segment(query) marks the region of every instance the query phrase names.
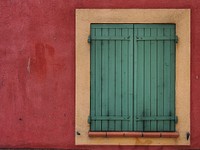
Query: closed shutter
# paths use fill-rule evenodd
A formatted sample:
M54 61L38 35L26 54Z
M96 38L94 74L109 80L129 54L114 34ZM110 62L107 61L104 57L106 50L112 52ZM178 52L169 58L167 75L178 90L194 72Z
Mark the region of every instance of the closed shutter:
M90 114L89 119L91 131L175 131L175 100L174 96L175 78L175 25L131 24L91 24L91 34L90 38L91 46L91 92Z
M133 123L132 119L133 109L133 25L123 24L92 24L91 27L91 113L90 117L91 123L91 131L129 131L133 130Z
M175 36L175 25L169 25L147 24L135 24L134 27L134 60L135 58L134 69L134 105L135 121L134 119L135 127L135 131L175 131L175 73Z

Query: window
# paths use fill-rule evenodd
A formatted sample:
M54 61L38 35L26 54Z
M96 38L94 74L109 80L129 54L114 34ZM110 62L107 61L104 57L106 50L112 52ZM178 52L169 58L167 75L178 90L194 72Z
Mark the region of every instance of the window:
M91 72L90 77L91 88L90 93L90 131L175 131L176 120L175 111L175 53L176 43L175 24L91 24L90 51L90 68Z
M75 139L76 145L149 145L190 145L190 139L187 140L186 136L187 132L190 132L190 42L190 9L76 9L76 38L75 47L76 63L75 70L76 68L75 97L75 132L81 134L76 134ZM142 131L143 137L137 135L136 137L137 131L106 132L106 137L104 131L96 131L90 132L90 124L88 124L88 117L90 114L90 78L91 80L90 73L90 43L86 42L91 32L91 24L130 24L134 25L147 24L170 24L175 26L176 30L176 34L178 37L178 43L173 45L176 45L175 64L175 100L175 115L179 117L175 127L176 132L166 131L168 132L163 131L162 133L171 134L178 132L180 137L173 138L166 135L165 138L158 136L152 138L144 137L150 132ZM107 136L113 133L120 135L125 132L129 135L128 139L126 136L115 137ZM90 137L89 133L99 133L99 137ZM155 135L159 135L160 131L150 131ZM138 40L138 42L143 42L142 40ZM124 42L130 41L128 40Z

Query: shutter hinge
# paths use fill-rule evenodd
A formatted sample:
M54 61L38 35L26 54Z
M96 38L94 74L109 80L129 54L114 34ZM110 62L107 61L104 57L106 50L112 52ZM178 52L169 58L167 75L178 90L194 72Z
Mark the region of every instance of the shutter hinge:
M91 122L90 116L88 116L88 124L92 123Z
M92 42L91 41L91 36L89 34L88 39L88 43Z
M175 123L178 123L178 116L175 116Z
M177 44L178 42L178 36L176 34L175 41Z

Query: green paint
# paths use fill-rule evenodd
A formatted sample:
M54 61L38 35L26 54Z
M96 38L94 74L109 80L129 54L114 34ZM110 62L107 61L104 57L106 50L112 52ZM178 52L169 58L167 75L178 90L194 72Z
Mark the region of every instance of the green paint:
M108 63L109 43L108 41L102 41L102 76L101 74L102 82L102 109L101 107L102 111L102 116L104 116L108 115L108 87L109 89L108 84L108 80L109 82L108 75L109 71L108 67ZM108 120L102 120L102 131L106 131L108 128ZM108 36L108 29L104 28L102 30L102 36Z
M175 115L175 44L176 40L175 29L175 25L171 24L91 24L91 35L90 39L91 43L91 95L90 94L91 101L90 116L89 118L91 131L175 131L176 116Z
M122 73L122 41L116 41L116 114L117 116L121 116L122 114L122 110L121 105L122 107L122 80L123 82L121 71ZM122 124L121 122L123 121L116 121L115 124L115 130L118 131L122 131ZM122 29L117 28L116 31L116 36L121 36Z
M151 52L150 49L150 41L144 41L144 50L145 48L144 53L144 81L145 79L144 88L144 116L150 116L150 112L151 112L150 108L151 104L150 106L151 94L151 81L150 79L151 75L150 77L151 66L150 59L151 61L150 55L151 57L150 52ZM150 131L150 121L148 120L146 121L144 121L144 131ZM150 28L145 28L145 37L150 37Z
M163 113L164 107L163 103L164 105L164 95L163 97L164 91L164 77L163 79L164 75L164 69L163 71L164 62L164 41L158 41L158 80L157 78L158 82L158 88L157 92L158 96L158 114L159 116L163 116L164 115ZM158 123L158 131L162 131L163 129L164 123L163 125L163 120L159 120ZM158 36L163 36L164 32L164 29L163 28L159 28L157 32Z
M102 63L101 50L102 50L101 46L102 48L101 42L103 42L99 40L97 41L96 42L96 56L94 56L96 61L95 72L96 70L96 80L95 78L96 86L96 94L95 92L96 98L95 97L96 103L96 115L101 115L101 107L102 94L101 90L102 92L101 84L102 86L101 82L102 84L101 78L101 74L102 68L101 70ZM101 121L96 121L96 130L101 130ZM96 36L101 36L101 29L96 29Z
M122 77L122 107L121 105L122 109L122 115L129 115L128 112L128 83L129 82L128 79L128 52L130 49L128 47L128 41L122 41L122 73L121 71ZM122 121L122 131L128 131L128 127L129 123L128 121ZM128 33L128 29L124 28L126 29L122 29L122 35L127 35Z

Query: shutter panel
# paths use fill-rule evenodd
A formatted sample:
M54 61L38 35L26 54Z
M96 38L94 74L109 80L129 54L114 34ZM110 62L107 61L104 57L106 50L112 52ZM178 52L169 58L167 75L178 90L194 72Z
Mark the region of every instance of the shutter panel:
M134 100L134 109L135 115L134 119L135 125L134 131L175 131L175 119L176 121L175 112L175 37L175 25L139 24L134 26L134 39L135 44L134 47L134 53L136 62L134 65L134 89L135 93Z
M176 116L175 115L175 44L176 40L175 31L175 25L171 24L91 24L91 35L89 40L91 44L90 63L91 61L91 91L90 115L89 119L91 131L175 131Z
M91 45L91 108L90 115L91 131L133 131L133 123L132 119L133 111L133 41L133 25L127 24L91 24L91 35L90 39Z

